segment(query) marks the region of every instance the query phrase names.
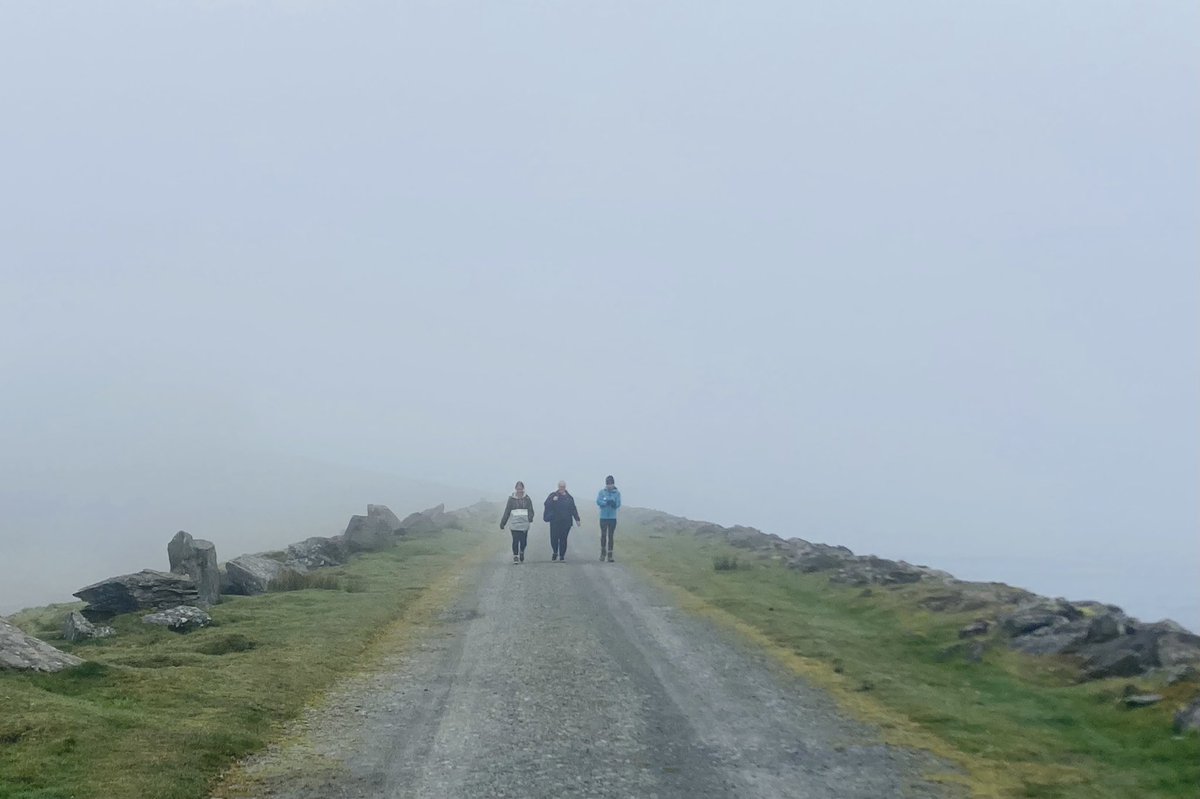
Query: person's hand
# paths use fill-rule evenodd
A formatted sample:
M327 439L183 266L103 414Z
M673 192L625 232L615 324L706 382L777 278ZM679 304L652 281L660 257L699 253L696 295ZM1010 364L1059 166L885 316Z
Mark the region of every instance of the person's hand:
M581 523L579 519L575 520L575 526L581 526Z

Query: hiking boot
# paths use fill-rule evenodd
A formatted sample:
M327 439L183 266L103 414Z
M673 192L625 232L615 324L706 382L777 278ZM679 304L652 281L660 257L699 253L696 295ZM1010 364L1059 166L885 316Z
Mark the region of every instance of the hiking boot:
M553 552L552 557L552 562L557 561L558 559L558 554Z
M520 555L519 556L519 562L523 562L525 558L524 555L524 551L521 551Z
M601 550L600 555L600 561L604 561L606 556L604 550Z
M611 563L615 561L614 560L611 550L607 556L607 562Z
M513 563L516 564L520 562L519 557L518 555L514 554L513 557Z

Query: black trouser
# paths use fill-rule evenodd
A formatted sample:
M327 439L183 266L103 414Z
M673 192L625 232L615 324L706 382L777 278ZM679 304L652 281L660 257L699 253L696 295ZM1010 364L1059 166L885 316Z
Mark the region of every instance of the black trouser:
M616 519L600 519L601 539L601 552L612 552L614 535L616 526Z
M567 549L567 541L569 533L571 529L571 523L569 520L565 525L561 523L551 523L550 536L553 553L560 556L565 556Z
M512 550L514 557L523 553L526 547L528 534L528 530L521 530L521 531L510 529L512 537Z

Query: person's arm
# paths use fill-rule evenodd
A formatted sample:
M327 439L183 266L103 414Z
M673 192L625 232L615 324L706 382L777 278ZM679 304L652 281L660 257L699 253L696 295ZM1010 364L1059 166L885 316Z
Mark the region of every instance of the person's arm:
M506 501L506 505L500 524L500 528L503 530L508 520L513 506L512 496Z
M621 508L621 495L619 490L613 491L614 496L615 504L613 505L614 509Z
M571 508L572 514L577 525L581 524L580 516L575 502L572 497L571 504Z
M598 493L596 500L596 504L603 509L606 503L606 499L605 495L607 492L602 488Z

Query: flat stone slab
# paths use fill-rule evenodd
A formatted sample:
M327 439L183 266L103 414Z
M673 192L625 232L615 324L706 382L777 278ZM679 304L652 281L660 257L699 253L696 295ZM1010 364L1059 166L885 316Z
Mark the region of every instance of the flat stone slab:
M0 668L5 669L24 671L55 672L84 663L82 659L64 652L39 639L29 635L4 619L0 619Z

